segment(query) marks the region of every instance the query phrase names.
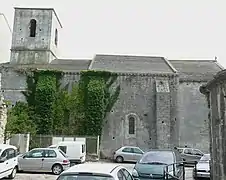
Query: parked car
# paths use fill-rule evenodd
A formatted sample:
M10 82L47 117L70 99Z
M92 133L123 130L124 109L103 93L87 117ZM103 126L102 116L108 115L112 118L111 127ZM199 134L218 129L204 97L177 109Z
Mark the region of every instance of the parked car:
M70 167L70 162L67 158L67 157L62 151L58 149L48 148L35 148L28 152L19 156L18 157L18 170L21 171L26 171L45 172L51 172L56 175L62 174L60 173Z
M16 176L18 166L17 153L18 150L17 149L15 146L4 144L0 144L0 179L5 178L14 179Z
M193 170L193 175L194 179L197 178L210 178L210 154L204 154L198 163L195 170L195 167Z
M86 159L86 146L85 142L81 141L63 141L61 142L57 143L59 144L49 146L49 148L57 148L61 150L67 155L70 162L72 164L84 163Z
M181 155L181 156L183 160L183 161L187 161L188 163L185 164L194 164L196 160L196 162L198 162L204 154L203 152L197 149L189 148L177 148L177 149Z
M113 158L117 163L128 162L136 162L141 158L144 153L139 147L131 146L124 146L120 148L114 152L114 156Z
M123 179L129 180L133 180L133 178L129 171L124 167L120 165L107 163L88 163L86 164L79 164L75 166L73 166L69 169L61 173L61 175L56 179L59 180L105 180L125 180Z
M182 180L183 176L183 164L180 164L181 160L180 154L176 151L172 150L152 150L150 151L145 153L142 157L136 164L133 170L132 174L135 179L163 179L164 177L164 171L166 168L166 166L168 166L168 170L167 172L171 175L175 176L180 179ZM170 176L168 176L169 178L170 180ZM176 163L178 164L173 164Z

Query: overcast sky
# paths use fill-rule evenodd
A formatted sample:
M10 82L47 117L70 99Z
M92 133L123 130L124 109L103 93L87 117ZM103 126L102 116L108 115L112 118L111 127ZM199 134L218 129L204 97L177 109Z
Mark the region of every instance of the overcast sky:
M2 0L0 9L8 18L12 27L13 22L14 6L25 7L54 7L63 25L63 30L59 37L60 49L62 56L66 58L92 58L96 53L150 55L158 55L163 56L169 59L213 59L216 55L220 63L226 67L226 0L38 0L34 1L28 0Z

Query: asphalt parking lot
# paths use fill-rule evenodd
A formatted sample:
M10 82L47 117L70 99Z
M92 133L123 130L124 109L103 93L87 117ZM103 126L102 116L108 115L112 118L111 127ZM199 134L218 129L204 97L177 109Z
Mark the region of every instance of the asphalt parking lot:
M49 174L37 173L17 173L17 175L15 179L16 180L56 180L57 176ZM192 168L186 168L186 180L193 180L192 175ZM124 166L130 171L132 171L132 170L134 166L134 164L121 164ZM99 162L102 163L108 163L106 162Z

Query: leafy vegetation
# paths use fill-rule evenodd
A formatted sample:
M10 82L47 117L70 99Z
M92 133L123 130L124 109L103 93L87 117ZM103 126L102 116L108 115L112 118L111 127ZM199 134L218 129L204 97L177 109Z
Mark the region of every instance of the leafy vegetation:
M25 95L27 103L18 102L9 112L9 113L6 131L14 134L17 133L23 133L27 132L41 134L72 135L86 135L95 136L101 134L102 130L103 121L111 110L118 98L120 91L120 86L115 86L117 78L117 75L113 73L104 71L82 71L80 74L80 81L75 85L70 93L65 89L60 89L60 81L62 77L62 73L58 71L43 70L41 71L33 70L31 71L25 71L27 76L27 91L22 93Z

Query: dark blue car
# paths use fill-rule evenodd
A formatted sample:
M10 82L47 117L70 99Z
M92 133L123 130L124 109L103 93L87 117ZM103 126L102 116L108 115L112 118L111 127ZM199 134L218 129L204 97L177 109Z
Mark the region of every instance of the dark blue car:
M148 180L148 179L152 180L156 180L165 179L164 173L164 169L168 166L168 173L180 179L184 178L183 177L183 166L180 162L182 161L180 155L177 151L171 150L152 150L150 151L145 153L142 157L136 164L134 168L132 173L134 178L136 179L143 180ZM168 176L168 179L175 179L170 176ZM178 164L173 164L176 163ZM169 165L172 164L174 165Z

